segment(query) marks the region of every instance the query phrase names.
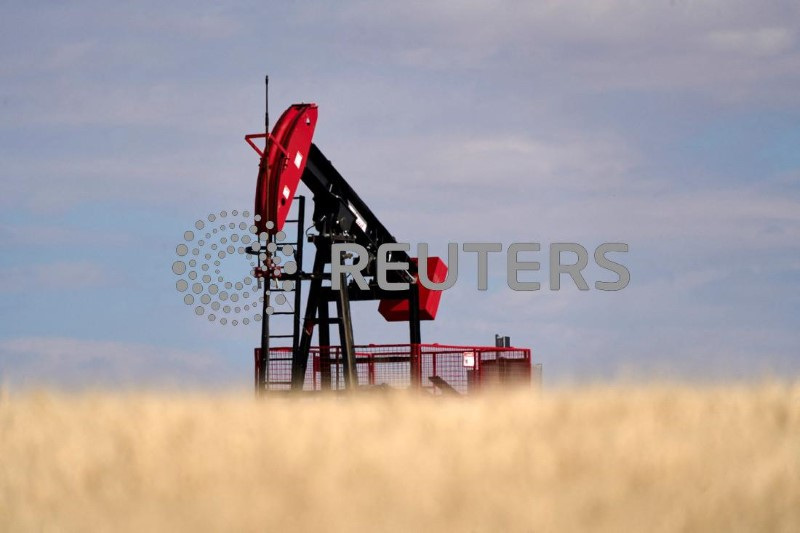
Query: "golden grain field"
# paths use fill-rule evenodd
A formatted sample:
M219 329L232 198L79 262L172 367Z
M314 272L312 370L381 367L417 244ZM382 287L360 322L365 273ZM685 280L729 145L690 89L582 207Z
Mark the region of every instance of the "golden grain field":
M430 399L395 393L350 398L256 399L245 394L155 393L6 393L0 401L0 531L650 531L800 531L800 385L770 384L704 387L662 385L576 388L541 393L522 392L468 399Z

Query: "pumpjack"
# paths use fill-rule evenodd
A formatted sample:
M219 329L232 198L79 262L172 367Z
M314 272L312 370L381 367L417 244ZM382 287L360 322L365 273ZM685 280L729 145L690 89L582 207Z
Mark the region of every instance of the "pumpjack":
M435 320L442 292L428 289L418 283L418 261L403 251L387 252L386 261L408 263L408 269L389 271L388 281L408 283L408 290L384 291L377 283L378 254L382 244L397 243L396 239L312 140L318 117L318 106L313 103L294 104L284 111L270 133L268 97L264 133L246 135L245 140L260 156L254 208L256 233L264 240L247 248L247 252L259 258L253 274L262 281L263 299L260 348L255 350L255 389L259 393L269 390L276 381L270 372L276 365L269 359L281 356L291 364L290 381L281 383L294 392L309 388L308 375L320 376L318 389L335 388L333 374L342 376L345 389L352 390L359 386L358 364L363 354L354 343L351 302L380 300L378 310L386 320L407 322L409 339L404 360L409 362L409 384L421 384L424 346L421 340L421 320ZM333 288L330 269L335 243L356 243L366 250L366 267L363 272L368 285L365 290L341 273L337 289ZM274 255L286 224L296 224L297 240L293 243L295 267L290 268ZM305 196L295 196L301 181L313 196L312 235L304 231ZM444 281L448 269L439 257L428 257L427 270L433 283ZM293 315L292 334L277 334L270 329L270 318L282 314ZM279 292L294 292L294 305L292 311L275 311L270 302ZM311 272L303 271L303 245L306 240L315 246L315 255ZM331 347L329 327L334 324L338 325L339 347ZM437 375L430 375L429 381L445 391L452 388ZM272 346L273 340L291 337L291 348ZM310 284L304 310L302 314L302 283ZM311 348L312 336L318 326L319 348ZM530 376L530 351L522 349L523 356ZM466 352L454 346L460 362ZM330 316L329 303L336 305L336 316ZM264 149L255 143L256 139L264 139ZM384 358L383 362L398 362L396 353L394 359ZM370 383L375 376L370 366ZM309 360L315 367L309 371ZM433 357L434 374L437 360Z

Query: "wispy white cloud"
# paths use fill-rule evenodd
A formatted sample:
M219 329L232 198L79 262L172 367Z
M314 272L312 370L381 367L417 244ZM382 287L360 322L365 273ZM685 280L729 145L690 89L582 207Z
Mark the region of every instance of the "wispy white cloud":
M54 261L52 262L10 267L0 269L0 293L14 293L34 291L39 291L44 289L77 290L89 288L112 286L119 281L120 275L102 264L86 261Z
M211 353L191 352L148 344L59 337L22 337L0 341L0 377L18 386L32 386L55 383L70 386L108 386L190 385L214 381L217 377L221 384L232 377L220 360Z
M712 31L708 35L709 43L715 48L722 51L750 56L761 57L773 56L790 50L795 42L795 34L793 30L782 27L770 27L753 29Z
M793 98L786 82L797 83L796 74L800 56L794 37L798 29L798 6L787 1L766 5L749 2L692 2L632 3L620 0L598 2L471 2L467 3L444 1L415 3L412 8L368 2L354 2L327 13L343 26L359 28L339 45L351 53L376 63L385 62L418 69L487 71L499 79L525 74L540 81L541 89L569 92L594 92L612 89L695 90L721 102L731 100L733 83L738 101L765 101L778 95L785 100ZM783 55L780 62L765 63L763 58ZM780 87L767 81L784 81Z
M9 246L41 249L45 247L74 247L78 246L91 247L102 245L107 247L132 244L133 239L130 235L106 230L101 227L89 228L78 228L46 223L20 223L10 224L0 224L0 245Z

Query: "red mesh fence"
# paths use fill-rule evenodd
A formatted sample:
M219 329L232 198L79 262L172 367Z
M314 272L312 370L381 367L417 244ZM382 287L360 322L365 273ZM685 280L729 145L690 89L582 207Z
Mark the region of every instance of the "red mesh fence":
M531 357L529 349L506 347L457 346L433 344L398 344L394 345L371 345L355 346L358 386L385 386L402 389L414 387L433 394L469 394L482 389L504 387L515 385L531 385ZM337 346L311 348L304 384L304 390L344 390L344 380L341 348ZM271 348L267 379L269 390L289 390L291 384L292 348ZM256 348L256 361L260 356L260 349Z

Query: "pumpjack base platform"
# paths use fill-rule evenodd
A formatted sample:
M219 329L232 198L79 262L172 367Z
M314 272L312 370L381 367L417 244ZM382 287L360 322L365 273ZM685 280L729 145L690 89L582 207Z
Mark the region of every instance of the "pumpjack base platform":
M432 395L468 395L483 390L516 385L529 386L539 365L532 365L530 349L509 347L464 346L433 344L372 344L355 346L355 365L359 387L403 389L415 389ZM317 346L311 348L309 354L312 364L307 365L303 388L305 392L345 390L342 350L340 346ZM262 360L260 347L254 350L256 383L265 383L265 392L291 391L293 354L291 347L272 347L266 366ZM263 381L259 375L259 368L266 368L267 376Z

